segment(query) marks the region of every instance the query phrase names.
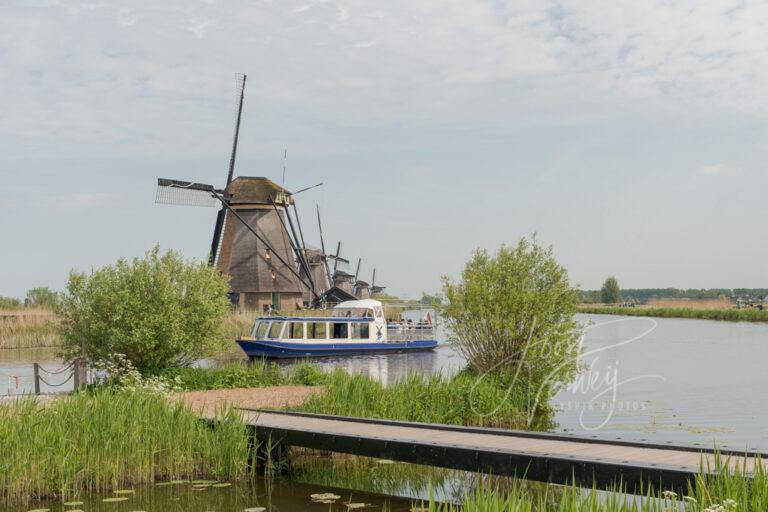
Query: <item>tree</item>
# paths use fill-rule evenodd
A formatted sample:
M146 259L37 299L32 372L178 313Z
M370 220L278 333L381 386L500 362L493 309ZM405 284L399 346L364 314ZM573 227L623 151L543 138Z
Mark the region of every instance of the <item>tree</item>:
M177 365L186 365L208 354L219 334L223 316L229 311L227 280L215 269L203 263L187 262L177 252L169 251L161 255L158 245L142 257L129 261L121 259L90 274L71 272L61 307L63 355L69 359L82 355L96 361L110 360L117 354L124 354L138 370L146 373Z
M503 245L493 257L486 250L476 250L472 258L466 265L459 282L455 283L443 277L443 290L446 301L443 311L452 342L475 371L514 374L515 382L524 379L536 388L532 392L545 404L557 387L572 380L577 370L580 331L574 318L579 302L579 292L570 286L566 270L554 259L551 248L540 247L535 237L530 240L522 238L514 249Z
M601 301L606 304L612 304L621 302L621 292L618 281L615 277L612 276L607 278L602 286L600 291Z
M59 292L54 291L47 287L39 287L28 290L24 304L28 307L33 307L55 309L60 305L61 295Z

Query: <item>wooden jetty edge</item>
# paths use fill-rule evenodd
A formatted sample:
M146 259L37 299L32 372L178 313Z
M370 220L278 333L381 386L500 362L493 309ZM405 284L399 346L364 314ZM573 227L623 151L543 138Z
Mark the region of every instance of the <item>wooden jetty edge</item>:
M689 481L707 467L715 468L716 451L697 445L683 446L582 437L571 435L347 417L317 414L241 408L244 419L262 439L269 437L273 443L471 471L517 477L546 482L603 488L622 484L630 492L650 485L661 489L684 491ZM765 455L755 451L718 450L720 458L732 468L746 467L748 474Z

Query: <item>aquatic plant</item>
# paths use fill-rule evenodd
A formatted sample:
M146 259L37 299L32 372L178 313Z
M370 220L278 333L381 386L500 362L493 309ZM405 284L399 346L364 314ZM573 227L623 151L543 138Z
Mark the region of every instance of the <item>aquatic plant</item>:
M132 484L182 478L238 479L253 474L249 461L256 448L249 439L248 429L235 412L223 410L215 428L211 428L180 403L171 404L161 395L139 391L104 389L87 394L82 393L43 404L30 397L0 406L0 496L8 503L25 503L36 498L58 496L68 502L79 493L128 487Z
M310 412L351 416L463 425L476 425L511 428L546 429L551 425L552 411L547 403L540 403L529 399L529 387L519 380L514 380L510 376L493 374L479 375L468 369L450 377L438 374L428 376L412 374L385 385L367 376L349 373L337 367L330 375L326 383L324 392L311 397L297 409Z
M260 360L253 363L242 362L229 364L214 368L170 368L158 373L158 376L173 384L177 389L189 391L286 385L318 385L324 383L329 376L318 365L307 362L299 362L286 368L281 367L274 363L269 363L264 360Z

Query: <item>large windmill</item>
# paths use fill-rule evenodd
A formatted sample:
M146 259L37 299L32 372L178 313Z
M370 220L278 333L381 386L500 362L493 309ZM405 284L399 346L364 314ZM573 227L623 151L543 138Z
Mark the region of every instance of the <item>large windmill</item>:
M237 117L226 182L223 188L216 188L212 185L159 178L156 203L198 206L221 206L215 221L208 262L230 277L230 298L233 304L244 309L271 310L289 310L312 304L319 300L322 288L318 289L309 263L298 216L291 218L290 206L297 214L293 196L311 187L292 193L264 177L234 176L234 172L242 111L246 76L241 74L237 78L238 104Z

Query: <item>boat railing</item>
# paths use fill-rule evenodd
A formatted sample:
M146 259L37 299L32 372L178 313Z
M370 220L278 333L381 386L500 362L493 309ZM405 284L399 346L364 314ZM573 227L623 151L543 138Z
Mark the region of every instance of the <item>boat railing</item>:
M402 342L424 340L430 340L434 339L434 327L430 324L421 325L417 324L414 325L405 323L401 324L396 324L390 323L387 328L387 342Z

